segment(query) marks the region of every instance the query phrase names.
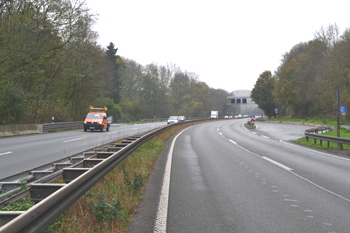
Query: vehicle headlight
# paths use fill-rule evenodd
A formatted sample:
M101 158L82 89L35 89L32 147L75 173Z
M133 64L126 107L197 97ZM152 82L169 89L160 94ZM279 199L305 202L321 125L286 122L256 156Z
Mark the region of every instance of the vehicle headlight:
M99 124L102 124L104 122L99 122Z

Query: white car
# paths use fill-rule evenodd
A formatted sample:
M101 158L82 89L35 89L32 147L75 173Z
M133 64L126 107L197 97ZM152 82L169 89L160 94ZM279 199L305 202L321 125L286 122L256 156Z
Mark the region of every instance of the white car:
M167 124L178 123L179 121L179 117L177 116L170 116L167 122Z

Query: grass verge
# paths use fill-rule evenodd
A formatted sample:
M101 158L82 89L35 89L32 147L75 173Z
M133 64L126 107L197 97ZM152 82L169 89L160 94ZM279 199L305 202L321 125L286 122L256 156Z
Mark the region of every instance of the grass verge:
M337 123L336 118L324 118L318 117L306 118L300 119L302 118L289 118L281 117L278 117L269 119L270 121L274 121L291 122L296 122L305 124L306 123L322 125L336 126Z
M296 140L295 139L295 143L319 149L326 150L332 150L339 149L339 147L338 143L330 142L329 143L329 148L328 146L328 142L323 140L322 142L319 140L316 141L316 144L313 138L309 138L308 142L304 136L303 138ZM340 131L340 136L343 138L350 138L350 132L343 128L341 128ZM322 135L337 137L337 131L330 131L332 132L323 133ZM350 145L347 145L343 144L343 150L350 150Z
M290 118L279 117L270 119L271 121L292 122L296 122L304 124L307 123L322 125L336 126L337 124L336 120L335 118L331 119L326 119L319 117L307 118L303 119L297 118ZM294 141L295 143L323 150L337 150L340 148L338 143L330 142L328 147L328 142L324 140L323 141L317 140L315 144L315 140L311 138L310 137L308 141L307 142L306 137L304 137ZM340 132L340 137L345 138L350 138L350 132L347 130L341 127ZM337 131L330 131L332 132L323 133L322 135L337 137ZM345 145L344 143L343 148L343 150L350 150L350 145Z

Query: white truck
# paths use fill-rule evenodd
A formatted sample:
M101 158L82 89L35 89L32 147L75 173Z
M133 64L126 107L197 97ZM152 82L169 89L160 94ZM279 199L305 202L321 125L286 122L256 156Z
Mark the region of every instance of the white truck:
M218 118L218 111L211 111L211 118Z

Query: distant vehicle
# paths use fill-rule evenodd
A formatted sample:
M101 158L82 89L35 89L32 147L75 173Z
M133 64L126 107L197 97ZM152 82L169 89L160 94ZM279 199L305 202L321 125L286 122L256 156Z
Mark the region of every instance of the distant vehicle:
M186 120L185 116L179 116L179 121L182 122Z
M98 130L103 131L103 129L106 129L106 131L109 131L110 124L107 119L107 115L105 111L107 111L108 110L106 106L103 107L105 108L95 108L90 105L89 110L90 108L90 112L84 118L84 129L85 133L89 128L91 131Z
M178 123L179 121L179 117L177 116L170 116L167 122L167 124Z
M218 118L218 111L211 111L211 118Z
M224 118L229 118L226 114Z

